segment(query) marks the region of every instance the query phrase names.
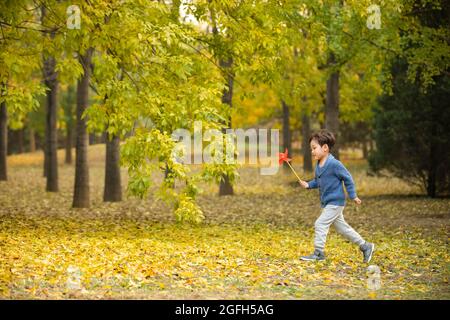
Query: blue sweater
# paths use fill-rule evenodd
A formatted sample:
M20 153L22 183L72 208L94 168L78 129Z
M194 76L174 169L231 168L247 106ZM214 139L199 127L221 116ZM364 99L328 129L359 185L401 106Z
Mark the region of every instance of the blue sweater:
M320 167L318 161L315 170L315 178L308 182L309 189L319 188L321 207L324 207L328 204L343 206L345 205L345 195L343 185L344 183L350 198L354 200L357 196L353 179L349 172L341 162L333 157L330 153L323 167Z

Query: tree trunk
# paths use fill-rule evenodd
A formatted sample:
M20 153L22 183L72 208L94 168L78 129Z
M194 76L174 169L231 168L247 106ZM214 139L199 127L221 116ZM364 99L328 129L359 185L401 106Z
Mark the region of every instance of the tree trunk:
M65 148L65 163L67 164L71 164L72 162L72 150L73 130L72 125L71 123L67 123L66 135Z
M438 161L437 153L438 155L437 148L437 129L434 124L431 128L431 132L429 141L430 145L428 159L429 157L428 166L429 166L428 170L427 185L426 183L427 191L427 195L432 198L436 198L437 172L437 165ZM433 114L432 119L433 123L437 123L436 116L437 115Z
M303 112L302 117L302 141L303 163L303 170L307 172L312 172L313 169L312 164L312 157L310 149L309 140L311 133L310 123L310 119L309 115L305 112Z
M46 147L47 165L46 176L47 178L46 191L53 192L58 192L58 174L57 151L57 129L56 124L57 120L58 90L58 85L57 74L55 71L56 61L52 56L44 60L44 74L45 84L49 89L46 100L47 104L46 121Z
M16 131L17 137L17 147L18 145L17 153L19 154L24 153L24 128L23 128Z
M339 159L339 94L339 71L334 71L330 76L327 81L326 95L325 118L325 128L332 132L335 136L337 141L335 145L332 150L332 152L337 159ZM334 54L331 53L328 60L328 64L333 65L336 63Z
M75 177L75 181L73 203L73 207L78 208L86 208L90 206L89 191L89 171L87 155L88 149L88 137L86 119L82 119L83 114L88 105L89 84L91 73L91 63L93 48L89 48L84 55L80 56L80 62L83 67L84 73L80 80L78 80L77 91L77 108L76 112L77 116L76 131L76 154Z
M432 198L435 198L436 196L436 170L435 168L431 168L428 173L427 184L427 195Z
M284 102L286 101L282 100L283 121L283 125L282 129L283 133L283 153L287 148L288 152L288 156L292 157L292 145L291 141L290 120L290 111L289 106ZM283 163L283 168L286 170L290 170L289 165L284 162Z
M223 175L222 178L224 180L221 180L220 185L219 194L220 196L229 195L233 195L234 193L233 188L229 180L229 179L228 175Z
M373 141L372 136L369 140L369 153L373 152L374 150L374 139Z
M29 150L31 153L36 151L36 147L35 134L34 129L30 127L29 130Z
M3 101L0 106L0 181L7 181L7 147L8 143L7 138L8 140L7 121L7 107L5 101Z
M74 119L73 121L74 113L74 107L76 103L76 90L74 86L70 85L67 89L66 97L64 106L64 110L66 126L65 152L65 164L72 164L72 150L74 143Z
M17 136L16 136L14 131L9 128L7 128L7 154L8 156L13 154L16 153L16 149L15 147L17 144Z
M56 61L54 57L49 56L44 58L43 64L44 82L49 90L46 97L46 146L45 151L46 157L45 166L45 173L47 180L46 187L46 191L51 192L58 192L58 174L57 151L57 146L58 142L57 137L57 129L56 125L57 119L58 93L58 76L55 70L56 66ZM46 15L46 9L43 5L41 8L42 13L41 18L41 22L44 22ZM52 39L56 36L53 31L50 35Z
M172 171L168 166L166 162L165 167L164 177L165 181L167 179L169 175ZM175 182L174 180L171 186L171 188L175 188Z
M368 149L367 141L364 139L362 143L363 159L367 159L368 157L369 150Z
M222 59L220 61L220 65L223 69L228 71L227 77L228 79L228 86L227 84L228 89L224 89L222 97L222 102L229 105L230 109L232 108L232 100L233 92L234 76L231 72L231 68L234 61L230 58L226 61ZM233 188L227 175L223 175L219 185L219 196L230 195L234 194ZM231 117L228 124L228 128L231 128ZM224 134L227 131L225 127L223 130Z
M89 145L93 145L96 144L96 138L95 133L89 133Z
M44 159L43 177L47 177L48 163L48 159L46 149L47 151L47 144L44 137L43 145Z
M117 202L122 200L121 177L119 160L120 162L120 138L117 136L107 137L106 144L106 154L105 177L104 193L103 200L106 202Z
M102 132L100 140L100 143L105 144L106 144L107 136L107 132L105 131L103 132Z

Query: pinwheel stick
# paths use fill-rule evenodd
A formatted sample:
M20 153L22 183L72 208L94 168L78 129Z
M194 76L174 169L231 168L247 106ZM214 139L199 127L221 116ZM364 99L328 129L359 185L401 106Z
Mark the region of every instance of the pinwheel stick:
M286 162L289 166L300 182L302 182L302 181L295 171L294 169L289 162L292 159L288 158L288 149L286 148L284 153L279 153L278 156L280 166L283 162Z
M295 171L294 169L288 161L285 161L289 166L293 172L300 182L302 181Z

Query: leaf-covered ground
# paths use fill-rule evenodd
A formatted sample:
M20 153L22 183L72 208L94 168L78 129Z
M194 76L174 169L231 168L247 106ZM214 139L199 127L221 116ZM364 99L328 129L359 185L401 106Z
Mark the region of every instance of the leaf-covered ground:
M377 249L371 263L381 268L381 289L374 291L367 288L367 268L357 247L349 243L331 229L326 247L327 261L318 263L304 263L298 256L312 252L313 224L320 212L317 192L303 190L295 183L295 176L281 171L275 176L260 176L256 167L247 167L240 170L241 177L235 188L236 196L217 197L217 186L203 186L204 194L198 199L207 220L200 226L176 225L171 209L162 202L150 197L144 201L131 198L119 203L102 203L104 145L90 147L91 209L71 209L74 166L60 165L60 194L45 193L45 180L42 176L42 153L9 157L9 182L0 182L0 299L102 298L165 299L183 298L200 299L218 298L237 299L272 298L279 299L449 299L450 256L449 251L450 199L429 199L419 195L419 190L398 180L368 176L364 161L344 161L353 173L363 205L359 207L349 203L345 211L346 219L362 236L376 244ZM72 272L79 273L78 282ZM126 173L124 169L124 188L126 184ZM301 162L294 158L294 164ZM60 163L64 160L61 152Z

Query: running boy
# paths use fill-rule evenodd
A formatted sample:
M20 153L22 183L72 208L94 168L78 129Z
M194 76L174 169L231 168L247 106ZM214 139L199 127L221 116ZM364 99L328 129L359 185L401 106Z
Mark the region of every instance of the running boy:
M351 199L357 204L361 204L361 200L357 196L354 183L351 175L341 162L334 158L330 151L336 140L333 134L327 130L322 130L312 135L309 140L312 154L317 163L315 171L315 178L309 182L301 181L299 182L302 187L309 189L319 188L320 198L322 210L321 214L315 223L315 237L314 242L315 250L313 254L299 258L305 261L325 260L325 256L324 251L326 239L330 226L333 224L338 232L352 242L358 245L363 254L365 263L370 262L375 247L373 243L366 242L344 219L343 214L345 203L345 196L343 182Z

